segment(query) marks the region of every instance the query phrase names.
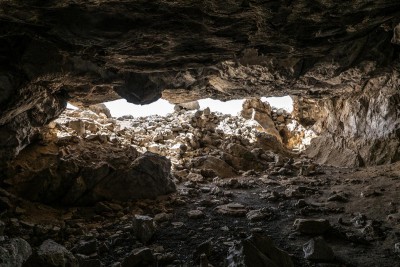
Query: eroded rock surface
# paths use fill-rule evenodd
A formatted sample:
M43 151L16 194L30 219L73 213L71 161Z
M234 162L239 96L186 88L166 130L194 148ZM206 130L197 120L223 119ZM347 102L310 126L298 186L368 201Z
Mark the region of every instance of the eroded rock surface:
M83 111L87 115L84 119L72 117L62 122L65 124L52 123L47 131L42 134L42 144L32 145L26 149L13 161L9 163L8 171L5 175L5 183L12 186L12 191L28 199L48 203L77 204L91 204L106 199L123 200L143 198L154 198L160 195L164 195L175 191L175 186L172 180L171 171L171 164L169 160L162 156L149 152L142 154L129 144L125 143L119 143L115 135L110 135L115 125L114 120L106 118L89 111ZM98 134L87 135L86 129ZM102 128L108 131L101 133Z
M268 169L285 172L299 171L298 167L292 170L290 166L283 166L290 156L295 156L282 141L278 128L288 133L301 133L304 129L291 132L285 123L289 123L287 113L282 111L278 112L282 120L278 122L276 109L269 108L255 119L210 112L209 108L193 111L181 110L165 117L155 116L136 118L126 116L116 119L106 117L107 109L91 107L97 113L87 110L69 110L62 114L60 118L50 124L41 136L41 143L30 146L21 152L15 160L9 162L4 182L10 186L10 190L31 200L49 203L76 204L90 204L103 200L124 200L144 198L154 198L174 191L173 177L170 172L172 167L173 173L179 181L192 181L203 182L215 178L232 178L246 171L261 171ZM245 101L243 112L249 112ZM254 99L263 105L269 107L268 104ZM269 124L262 124L267 119Z
M94 104L122 97L133 103L147 104L162 96L174 103L181 103L208 97L226 100L245 97L293 95L312 98L330 98L343 95L350 96L361 91L365 84L386 75L390 75L399 62L399 2L391 0L334 2L330 1L285 1L277 2L231 0L223 3L217 0L199 1L95 1L28 1L4 1L0 4L1 34L0 109L1 156L2 162L17 155L19 151L31 142L35 128L46 124L64 109L66 99L79 106ZM385 95L388 84L381 84L374 89ZM357 138L352 131L344 138ZM366 129L367 135L374 135L373 129ZM361 155L362 161L369 162L365 155ZM349 148L348 155L354 152L355 148ZM334 137L339 133L328 130ZM373 136L377 141L381 136Z
M307 152L309 156L315 158L318 163L328 164L338 166L360 166L393 163L400 159L400 144L399 140L400 132L400 122L399 113L400 101L398 71L393 71L391 75L383 75L367 82L361 91L350 97L337 97L320 101L319 106L314 106L304 105L306 109L310 110L310 114L309 118L313 118L316 122L312 128L320 135L313 140Z

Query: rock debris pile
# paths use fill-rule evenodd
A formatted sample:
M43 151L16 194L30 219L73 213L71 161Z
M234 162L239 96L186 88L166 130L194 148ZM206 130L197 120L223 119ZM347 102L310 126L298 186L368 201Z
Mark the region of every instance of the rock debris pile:
M59 118L48 125L46 130L42 132L42 140L40 144L34 144L20 153L18 157L10 163L5 181L17 195L26 196L28 199L45 203L59 203L65 205L85 205L104 200L113 200L126 201L132 199L155 198L175 191L174 181L190 181L203 182L208 179L231 178L250 171L273 171L279 173L297 173L304 164L304 160L297 162L290 160L296 154L287 147L294 147L306 132L301 126L290 132L288 126L292 121L290 114L281 110L272 109L269 104L257 99L249 99L244 102L240 117L211 112L209 108L197 111L198 103L194 102L180 105L173 114L135 118L131 116L112 118L108 109L103 105L95 105L83 110L66 110Z
M199 110L193 105L176 108L174 114L136 118L131 117L111 118L104 107L98 106L85 110L67 110L44 131L41 142L25 149L9 166L4 185L8 191L0 189L0 210L4 224L0 221L0 255L9 266L106 266L121 267L144 266L252 266L253 262L260 262L261 266L373 266L392 266L399 254L398 227L399 218L398 164L360 171L318 165L288 149L289 144L295 144L298 137L307 134L299 128L292 132L286 125L293 123L290 114L276 110L256 98L245 102L240 116L223 115L206 109ZM370 207L377 201L388 204L377 210Z

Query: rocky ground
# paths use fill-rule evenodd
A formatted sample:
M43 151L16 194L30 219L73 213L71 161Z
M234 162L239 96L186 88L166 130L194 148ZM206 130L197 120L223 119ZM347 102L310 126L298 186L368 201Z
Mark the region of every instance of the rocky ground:
M301 141L312 134L300 126L286 112L272 108L258 100L249 100L245 104L240 117L211 113L209 109L188 111L196 106L176 107L175 113L164 117L135 118L131 117L111 118L106 110L98 107L83 111L68 110L44 132L41 143L24 150L11 164L0 192L1 227L0 266L269 266L400 266L400 226L399 163L360 169L352 168L342 169L318 165L298 153L305 146Z

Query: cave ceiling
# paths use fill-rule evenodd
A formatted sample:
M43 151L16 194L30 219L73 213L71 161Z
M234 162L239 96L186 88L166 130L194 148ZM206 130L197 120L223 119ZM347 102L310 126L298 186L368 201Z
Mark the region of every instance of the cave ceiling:
M157 1L79 1L58 1L20 0L0 2L0 67L0 124L5 124L21 113L36 109L35 114L44 110L40 103L51 102L63 106L67 100L77 105L85 105L117 99L122 97L133 103L146 104L162 97L174 103L182 102L208 97L224 100L254 96L274 96L293 95L317 98L339 95L361 91L372 76L397 73L400 38L400 2L396 0L352 1L341 2L328 0L272 1L251 0Z

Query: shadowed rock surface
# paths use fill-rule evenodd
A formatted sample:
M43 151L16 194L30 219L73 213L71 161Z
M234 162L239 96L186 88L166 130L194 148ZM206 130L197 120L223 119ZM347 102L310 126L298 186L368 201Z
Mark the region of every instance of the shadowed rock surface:
M33 266L104 266L158 265L163 266L226 265L229 248L231 264L252 266L251 258L262 266L314 266L314 262L327 262L325 266L397 266L399 255L399 181L400 137L400 101L399 84L400 58L400 2L396 0L362 0L344 1L322 0L274 1L252 0L156 0L152 1L92 0L6 0L0 2L0 215L0 252L6 264ZM136 104L148 104L161 97L176 105L175 113L164 118L121 118L119 124L100 103L121 98ZM207 109L186 113L186 109L198 110L195 100L209 98L224 100L247 98L241 118L214 114ZM260 102L259 97L291 95L294 100L294 112L290 115ZM292 151L310 131L318 135L301 157ZM93 111L76 112L78 116L61 122L67 102ZM311 222L323 222L323 229L319 231L293 227L294 222ZM263 233L272 238L247 238L252 233ZM147 218L139 223L137 215ZM288 126L296 121L295 130ZM310 239L315 233L323 236ZM326 165L350 168L334 168Z
M162 96L175 104L208 97L226 100L251 96L272 96L293 95L308 98L337 98L363 94L365 87L386 96L391 95L385 88L394 88L398 77L400 4L395 0L334 2L330 1L284 1L276 2L231 0L223 3L215 0L199 1L70 1L22 1L4 1L0 4L1 36L0 87L2 91L0 102L0 119L2 142L1 149L2 161L12 158L32 140L35 127L42 126L59 115L68 100L77 105L93 104L122 97L133 103L150 103ZM354 131L348 131L343 137L350 140L350 144L338 145L328 141L326 147L347 154L353 165L384 163L398 157L394 153L383 160L382 155L368 156L357 145L359 137ZM376 143L390 142L392 131L377 134L373 129L364 129L368 132L361 142L380 148L373 153L378 155L385 145ZM341 135L341 130L321 129L334 136ZM381 113L375 100L368 109ZM349 121L343 119L343 127L350 128ZM326 153L319 150L312 155ZM339 106L331 106L336 112ZM358 119L352 124L358 127ZM353 116L359 116L356 109Z

